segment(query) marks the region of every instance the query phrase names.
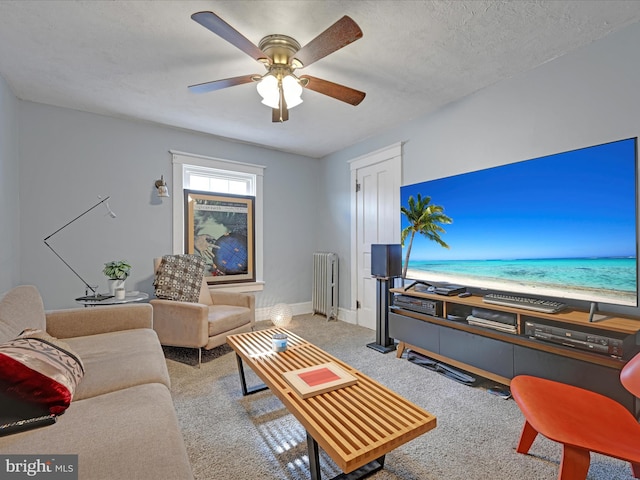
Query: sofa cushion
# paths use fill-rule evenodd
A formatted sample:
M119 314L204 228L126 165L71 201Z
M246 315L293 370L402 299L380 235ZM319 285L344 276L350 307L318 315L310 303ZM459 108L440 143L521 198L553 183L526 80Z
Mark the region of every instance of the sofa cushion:
M66 343L52 337L42 330L29 329L13 340L0 344L0 384L5 392L28 402L39 404L47 408L50 413L59 415L65 411L70 404L77 386L84 375L84 367L80 358Z
M60 417L54 425L23 432L0 438L0 451L4 454L78 454L78 478L95 480L130 479L174 479L187 480L193 478L186 451L169 390L164 385L154 384L141 385L83 400L74 401L64 415Z
M250 308L228 305L214 305L209 307L208 322L209 320L209 330L208 332L210 337L228 331L246 324L250 323L252 317Z
M46 328L45 312L43 303L40 295L36 287L29 285L24 285L13 288L4 295L0 301L0 344L15 338L25 329L30 328L45 330Z
M78 400L137 385L149 383L160 383L170 387L170 382L166 366L166 361L155 331L148 329L134 329L80 337L64 339L82 359L85 367L85 377L76 390L75 399Z
M156 297L162 299L192 302L198 302L201 291L202 283L205 267L205 262L203 258L199 256L190 254L182 255L164 255L156 271L154 283Z

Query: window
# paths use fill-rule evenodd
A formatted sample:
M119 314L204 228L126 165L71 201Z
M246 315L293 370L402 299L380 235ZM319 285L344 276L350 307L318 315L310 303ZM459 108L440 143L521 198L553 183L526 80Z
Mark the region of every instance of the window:
M263 280L263 212L262 189L264 166L238 162L174 151L170 151L173 157L173 231L173 253L184 253L184 197L183 193L184 189L244 195L250 195L255 197L255 240L256 282L241 284L221 284L216 287L239 291L251 291L262 290Z
M256 192L255 188L256 178L256 174L245 173L236 171L226 170L183 164L183 189L199 190L211 192L255 196Z

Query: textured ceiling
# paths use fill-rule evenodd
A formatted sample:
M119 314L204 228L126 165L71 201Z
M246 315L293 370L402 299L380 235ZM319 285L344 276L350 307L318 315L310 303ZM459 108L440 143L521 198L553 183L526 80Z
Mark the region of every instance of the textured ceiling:
M322 157L410 119L418 117L494 83L532 68L640 20L640 1L353 1L53 1L0 1L0 73L20 99L120 117L133 118L198 131L313 157ZM299 71L367 92L366 98L357 108L312 91L303 92L304 103L290 111L290 121L273 125L269 108L262 105L253 83L198 95L189 92L186 86L218 79L264 72L264 68L250 57L190 19L192 12L212 10L255 44L268 34L280 33L292 36L304 45L345 14L351 16L365 33L362 39Z

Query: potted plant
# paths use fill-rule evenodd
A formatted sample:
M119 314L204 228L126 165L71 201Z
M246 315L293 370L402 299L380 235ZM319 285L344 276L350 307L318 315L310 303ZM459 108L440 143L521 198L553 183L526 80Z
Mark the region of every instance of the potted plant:
M119 261L113 261L105 263L105 266L102 272L109 278L109 286L110 294L115 295L115 288L124 288L126 278L130 275L131 266L126 260L121 260Z

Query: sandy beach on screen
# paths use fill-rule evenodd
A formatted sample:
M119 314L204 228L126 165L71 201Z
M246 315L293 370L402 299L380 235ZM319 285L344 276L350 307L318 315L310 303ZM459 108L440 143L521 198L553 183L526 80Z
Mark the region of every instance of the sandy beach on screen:
M433 282L444 282L469 287L481 288L488 291L503 291L520 293L524 296L562 298L569 298L588 302L609 303L632 306L636 305L635 294L615 291L572 287L568 290L542 284L521 284L511 281L502 281L495 279L468 277L463 275L438 272L430 272L408 269L407 274L407 282L413 279L428 279Z

